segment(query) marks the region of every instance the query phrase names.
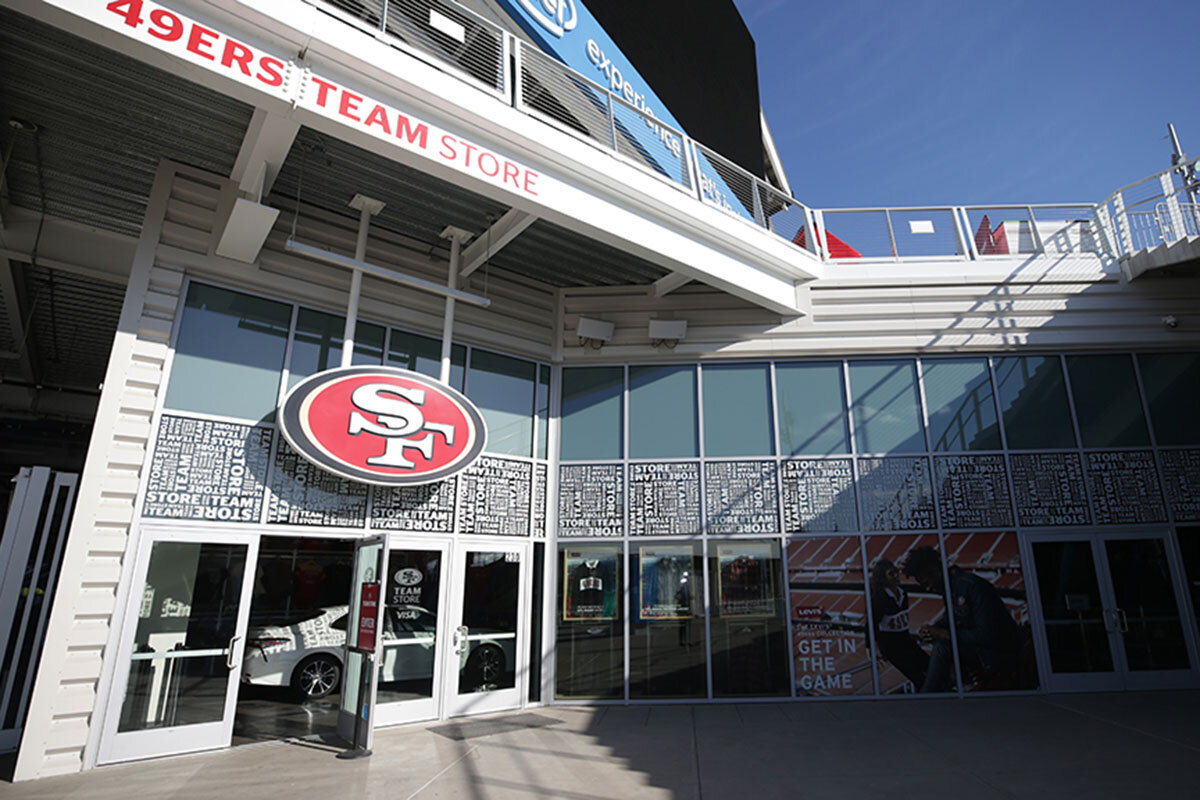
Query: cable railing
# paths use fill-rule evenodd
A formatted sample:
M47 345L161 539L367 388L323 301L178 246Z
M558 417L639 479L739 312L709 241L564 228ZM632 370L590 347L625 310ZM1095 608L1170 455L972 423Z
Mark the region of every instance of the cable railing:
M1200 195L1200 181L1194 180L1200 157L1179 164L1117 190L1097 207L1097 217L1105 238L1109 253L1118 257L1129 256L1139 251L1173 243L1187 237L1200 236L1200 210L1197 206L1197 199Z

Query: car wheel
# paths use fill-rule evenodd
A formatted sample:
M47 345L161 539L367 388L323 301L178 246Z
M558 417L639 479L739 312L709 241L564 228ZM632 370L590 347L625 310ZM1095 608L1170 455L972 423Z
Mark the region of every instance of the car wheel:
M298 664L293 673L292 682L293 689L305 700L319 699L328 695L339 687L342 670L341 661L331 654L316 654L305 659Z
M480 688L491 686L497 684L505 671L505 657L503 651L498 646L491 644L485 644L478 647L471 653L466 666L466 672L471 682Z

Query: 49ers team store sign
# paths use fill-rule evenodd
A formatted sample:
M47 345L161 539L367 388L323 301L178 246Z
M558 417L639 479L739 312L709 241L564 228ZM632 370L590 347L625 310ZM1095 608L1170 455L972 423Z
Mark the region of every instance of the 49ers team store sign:
M302 455L325 470L355 481L384 485L410 485L430 483L447 478L471 465L483 451L486 443L486 426L478 409L460 393L422 374L396 368L354 366L325 371L307 378L289 391L279 409L279 424L284 437Z

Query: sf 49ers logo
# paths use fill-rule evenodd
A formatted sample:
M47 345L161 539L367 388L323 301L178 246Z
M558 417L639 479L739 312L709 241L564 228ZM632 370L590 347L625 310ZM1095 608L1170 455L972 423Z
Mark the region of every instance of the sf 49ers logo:
M464 395L419 373L394 368L357 366L326 371L305 379L288 393L278 413L283 436L304 457L326 470L356 481L388 485L423 484L443 479L469 466L481 454L486 442L486 427L478 410Z

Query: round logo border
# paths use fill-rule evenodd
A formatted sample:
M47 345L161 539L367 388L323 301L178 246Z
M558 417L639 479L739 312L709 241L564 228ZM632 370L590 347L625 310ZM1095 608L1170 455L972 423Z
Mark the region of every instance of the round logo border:
M487 427L480 411L467 397L457 390L423 374L395 367L383 366L357 365L326 370L307 377L289 390L277 410L277 424L284 439L304 458L328 472L355 482L391 487L423 485L444 480L466 469L482 455L487 442ZM447 396L459 406L475 428L475 440L471 447L452 464L431 471L413 475L376 473L358 469L330 456L323 446L304 435L299 411L313 392L339 380L360 375L378 375L386 377L400 377L422 384Z

